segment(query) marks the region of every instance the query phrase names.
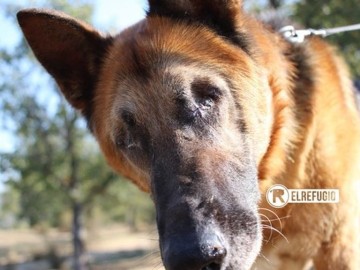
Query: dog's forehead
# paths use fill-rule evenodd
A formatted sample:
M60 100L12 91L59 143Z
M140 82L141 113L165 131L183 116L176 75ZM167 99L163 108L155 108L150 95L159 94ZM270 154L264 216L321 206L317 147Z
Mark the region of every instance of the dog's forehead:
M164 116L171 118L175 113L174 99L180 90L187 89L194 79L203 79L220 87L225 86L228 75L233 71L236 65L241 66L242 70L247 70L248 58L245 53L223 39L207 28L184 24L165 18L147 18L146 19L120 33L115 39L104 62L95 97L95 110L99 111L96 115L95 125L99 126L102 119L118 119L121 112L125 110L132 112L144 122L153 114L157 115L158 119Z
M147 72L151 72L151 68L171 64L172 61L186 61L202 63L206 60L209 65L232 64L239 61L239 54L242 54L241 50L225 40L214 32L207 28L189 24L182 22L160 17L150 17L127 29L116 36L115 41L110 51L109 58L119 63L122 67L117 69L127 72L130 70L134 72L138 71L142 77L146 77Z
M173 62L172 65L157 67L153 67L146 79L136 72L134 73L130 72L126 77L121 77L117 82L113 91L113 98L108 105L111 109L111 119L117 119L124 112L129 112L139 121L143 123L148 123L154 121L153 116L156 115L157 122L171 122L171 118L176 116L176 109L177 101L179 97L188 97L191 95L190 91L192 83L197 80L218 81L217 77L214 72L204 70L194 66Z
M224 95L228 92L229 86L225 75L208 66L182 62L170 61L171 64L152 68L152 72L148 73L146 79L136 72L120 78L114 90L114 97L112 105L112 114L117 117L121 112L126 111L144 118L151 117L151 113L160 113L172 116L176 106L179 105L179 100L192 99L194 94L193 90L200 85L207 87L215 87L223 90Z
M175 25L171 30L165 22L159 21L151 23L144 22L137 25L132 28L125 31L118 36L105 64L105 76L113 75L108 80L116 82L111 88L112 93L117 99L115 103L118 108L121 107L131 111L135 109L134 103L138 103L142 107L146 107L152 100L164 103L168 102L185 89L189 89L190 84L195 80L205 80L220 87L226 83L221 79L222 75L226 73L226 68L222 65L222 61L214 59L222 56L213 49L216 48L220 52L222 48L217 48L215 43L211 51L210 39L205 48L202 39L196 42L187 36L183 32L182 26ZM202 33L205 37L209 34L207 29ZM179 39L178 31L185 35ZM176 37L179 41L176 42L172 39ZM161 30L156 27L157 23L159 28L166 28ZM211 55L210 60L205 54Z

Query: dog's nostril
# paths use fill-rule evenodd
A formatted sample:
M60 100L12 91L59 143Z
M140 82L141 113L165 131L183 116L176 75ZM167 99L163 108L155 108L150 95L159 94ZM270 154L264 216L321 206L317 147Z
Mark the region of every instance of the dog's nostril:
M226 250L224 247L215 245L216 246L203 246L203 254L207 259L207 265L202 267L201 270L220 270L223 260L226 256Z
M224 247L220 246L212 246L214 247L208 246L204 246L202 249L204 254L207 258L213 262L221 262L224 258L226 255L226 250Z
M226 249L222 247L214 247L211 252L211 256L215 258L218 258L223 259L226 255Z

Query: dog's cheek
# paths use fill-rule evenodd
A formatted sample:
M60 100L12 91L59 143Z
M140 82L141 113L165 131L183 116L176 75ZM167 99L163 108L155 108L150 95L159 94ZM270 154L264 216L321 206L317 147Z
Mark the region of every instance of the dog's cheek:
M111 168L121 175L129 179L141 190L146 192L150 192L150 181L148 175L144 172L135 167L128 160L120 150L116 146L113 140L110 135L111 133L110 131L106 131L106 128L102 126L97 126L97 128L94 128L93 133L97 140L101 150L107 162Z
M243 133L247 136L247 140L253 153L251 153L255 160L257 165L259 164L266 152L270 142L273 122L273 117L272 94L266 73L252 61L250 59L245 63L248 70L247 74L236 73L231 69L238 70L233 67L229 67L228 80L231 81L232 91L237 108L237 111L241 112L239 121L243 127Z
M234 241L238 245L234 245L235 248L231 251L232 263L235 267L234 269L238 269L239 265L243 267L240 269L250 269L254 263L261 250L262 242L262 236L260 230L255 234L251 235L247 234L243 234L235 238Z

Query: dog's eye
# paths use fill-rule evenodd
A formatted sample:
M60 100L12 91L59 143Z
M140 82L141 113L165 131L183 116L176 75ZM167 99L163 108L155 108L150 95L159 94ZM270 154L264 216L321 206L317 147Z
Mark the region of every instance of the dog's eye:
M141 144L135 140L130 136L128 135L124 135L126 136L119 136L119 137L116 141L116 146L120 148L120 149L127 150L141 149Z
M202 109L206 109L211 108L211 107L213 104L213 99L212 99L208 97L200 99L199 99L198 103L201 105Z
M131 139L127 142L126 147L128 150L139 149L141 148L141 144L138 142L134 140Z
M130 131L126 129L122 129L116 136L116 138L115 143L118 148L124 150L131 150L135 148L141 148L141 145L135 140ZM133 123L128 123L128 125L131 124Z
M127 111L123 111L121 115L123 120L128 126L129 127L134 127L136 124L135 118L134 117L132 113L131 115L131 113Z
M124 149L126 146L126 139L125 135L126 136L124 131L120 131L122 132L118 132L117 136L116 134L115 145L120 149Z
M136 120L134 116L131 112L125 110L121 112L121 119L123 123L121 130L117 135L116 138L117 138L115 143L119 149L127 151L141 150L145 147L143 147L144 143L142 139L141 138L141 130L139 124Z
M197 96L196 98L197 102L200 106L200 108L204 110L209 109L220 99L221 94L220 90L216 87L212 86L208 86L206 87L200 91L197 92Z
M204 93L205 91L204 95L208 97L210 99L214 101L218 101L221 95L221 93L220 89L214 86L209 86L205 89Z
M206 109L211 108L212 105L220 99L221 95L221 90L217 87L210 84L207 82L199 81L192 84L192 90L194 95L197 102L202 108L202 109Z

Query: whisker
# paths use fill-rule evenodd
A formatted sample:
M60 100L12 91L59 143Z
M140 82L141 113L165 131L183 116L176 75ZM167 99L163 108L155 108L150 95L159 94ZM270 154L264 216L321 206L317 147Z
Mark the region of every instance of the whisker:
M139 265L146 264L152 264L153 262L157 264L159 262L160 256L159 257L160 252L158 250L154 250L146 254L137 260L137 262Z
M270 227L272 228L272 223L269 218L265 215L260 213L260 216L262 216L266 218L269 222L270 223ZM267 240L265 240L267 244L269 242L271 238L273 233L272 230L271 230L270 235ZM262 228L266 228L264 227L269 225L262 224Z
M288 244L289 242L286 236L280 231L273 227L266 225L265 224L263 228L267 228L275 231L276 232L285 239Z
M156 270L162 268L163 265L161 261L158 261L160 262L156 262L158 263L154 265L153 269Z
M272 263L264 254L260 252L260 254L259 255L265 259L267 263L268 263L272 265Z
M270 219L270 221L274 221L281 219L281 220L284 219L291 217L290 215L282 217L281 217L278 219L279 218L274 219ZM260 213L260 215L261 215L261 214ZM264 214L263 213L263 215L264 215Z
M273 211L269 209L265 208L259 208L259 210L265 210L271 213L276 217L280 224L280 228L282 231L283 227L280 217Z

